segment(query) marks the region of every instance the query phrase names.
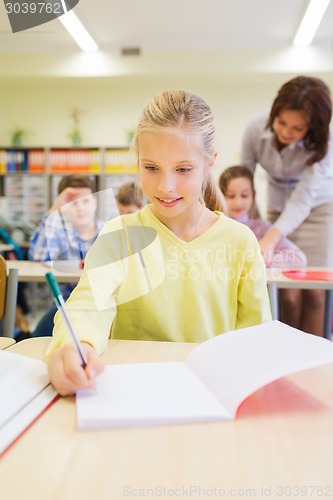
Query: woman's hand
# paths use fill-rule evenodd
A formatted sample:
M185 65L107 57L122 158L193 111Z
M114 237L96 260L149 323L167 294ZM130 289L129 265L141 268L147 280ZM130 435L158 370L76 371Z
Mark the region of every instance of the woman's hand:
M104 365L93 347L83 341L82 345L87 355L88 362L85 368L82 367L80 357L73 344L69 343L62 346L51 353L48 365L48 369L50 380L57 391L61 396L72 395L79 389L87 389L95 387L95 379L104 369Z
M261 251L263 257L265 262L266 267L270 267L274 256L275 248L282 236L282 233L276 227L271 227L265 234L262 239L259 240L259 244Z

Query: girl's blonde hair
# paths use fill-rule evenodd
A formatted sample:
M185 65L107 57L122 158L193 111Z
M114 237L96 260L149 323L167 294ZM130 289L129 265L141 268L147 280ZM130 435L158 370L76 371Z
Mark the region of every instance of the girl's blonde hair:
M158 128L178 129L180 133L188 135L189 138L197 138L198 146L200 146L204 155L211 161L214 161L215 149L215 136L216 132L214 119L211 109L201 97L186 91L180 90L169 90L156 95L145 107L140 118L133 140L133 149L138 155L138 144L141 134L154 131ZM210 210L216 210L225 212L226 205L224 198L215 181L211 173L209 171L202 188L202 200Z

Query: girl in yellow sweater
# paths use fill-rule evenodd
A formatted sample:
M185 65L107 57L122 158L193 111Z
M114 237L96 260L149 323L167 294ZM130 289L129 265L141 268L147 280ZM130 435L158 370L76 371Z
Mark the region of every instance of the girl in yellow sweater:
M227 331L261 323L271 319L265 276L265 267L256 238L250 229L222 214L223 198L213 179L211 171L216 158L214 121L210 107L198 96L188 92L175 90L164 92L156 96L146 106L139 121L134 140L141 185L149 203L141 210L133 214L121 216L108 222L86 256L85 269L79 282L67 302L72 321L87 354L88 364L83 368L59 314L56 315L52 342L48 351L49 373L52 382L61 395L73 394L77 389L93 387L95 378L104 368L98 356L105 348L108 338L200 342Z

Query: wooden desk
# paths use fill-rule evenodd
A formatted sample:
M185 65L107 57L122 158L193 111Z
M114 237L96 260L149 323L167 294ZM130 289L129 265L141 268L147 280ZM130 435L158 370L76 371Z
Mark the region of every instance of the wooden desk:
M2 252L10 251L14 249L14 246L12 244L0 243L0 254L4 253Z
M278 310L278 289L318 289L326 291L325 306L324 331L324 337L330 339L332 330L333 297L333 281L313 280L298 280L289 278L282 273L282 270L278 269L267 269L266 276L272 312L273 319L279 319ZM308 270L323 270L323 268L308 268ZM332 271L329 269L324 269L327 271Z
M7 500L18 499L79 500L120 500L125 497L164 498L249 498L330 498L333 494L333 364L291 376L295 391L286 399L277 396L283 385L274 386L274 391L257 393L254 399L255 414L244 406L237 420L227 422L83 432L76 431L74 398L61 398L8 450L1 460L0 479L2 497ZM133 341L109 341L108 350L102 355L106 362L178 361L183 360L194 344ZM10 351L39 357L43 354L49 338L25 340L10 348ZM304 386L317 397L299 404L294 394ZM326 401L331 407L324 407L322 403Z
M45 282L45 274L50 271L54 274L58 282L64 283L73 282L78 282L80 276L83 270L78 269L74 269L66 268L66 272L61 272L56 270L51 266L49 266L45 263L26 260L6 260L8 268L17 268L19 272L18 277L19 282Z
M267 282L271 305L273 319L278 319L278 288L311 289L319 289L326 290L325 323L324 330L326 338L331 338L331 327L333 307L333 282L309 280L305 281L297 280L293 280L283 275L281 269L267 269ZM59 283L77 283L82 272L80 269L72 270L68 268L66 272L60 272L41 262L28 261L6 260L8 268L17 268L19 272L18 278L19 282L45 282L45 273L51 270Z
M5 349L9 347L14 344L15 344L15 340L13 338L5 337L0 336L0 350Z

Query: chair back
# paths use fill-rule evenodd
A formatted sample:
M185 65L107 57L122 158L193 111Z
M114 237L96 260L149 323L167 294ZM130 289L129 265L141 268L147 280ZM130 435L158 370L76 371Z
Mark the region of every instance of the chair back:
M0 336L10 337L13 338L15 329L16 307L17 301L18 279L18 269L9 269L7 274L7 265L5 260L0 254Z
M3 257L0 254L0 320L3 318L5 311L6 287L7 285L7 272L6 263Z

